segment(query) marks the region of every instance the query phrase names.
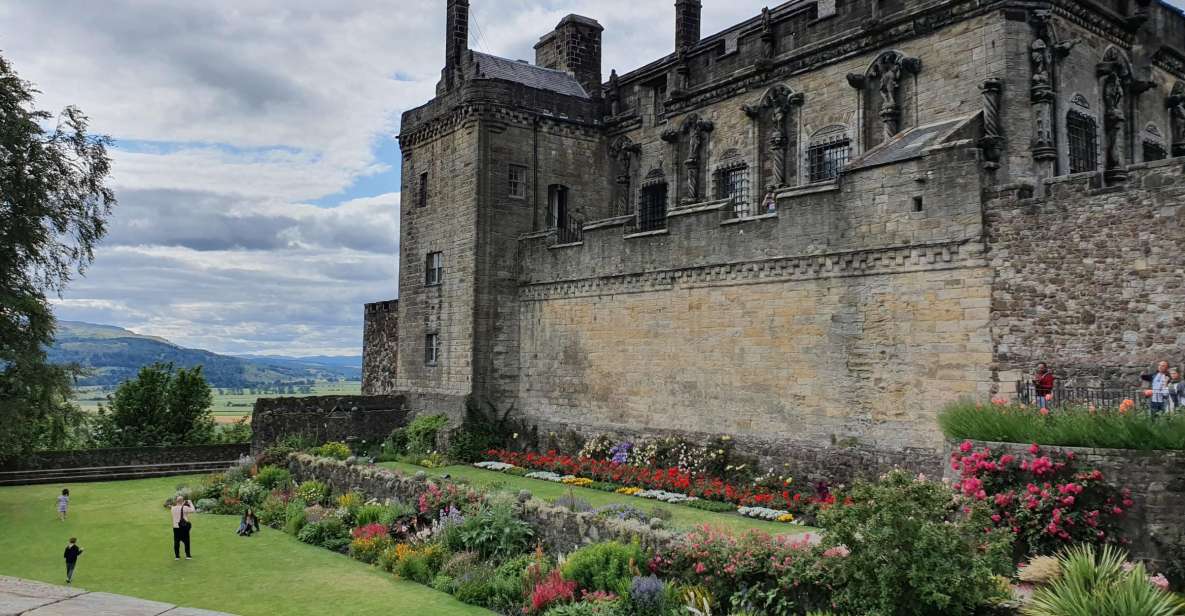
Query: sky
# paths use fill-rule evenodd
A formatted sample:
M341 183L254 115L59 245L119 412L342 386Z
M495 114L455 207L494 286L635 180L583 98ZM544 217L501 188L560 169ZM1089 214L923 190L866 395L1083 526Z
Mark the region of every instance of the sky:
M0 0L0 52L41 91L37 106L53 112L74 104L90 116L92 131L114 138L112 185L119 201L93 265L55 301L58 318L116 325L192 347L230 354L360 355L363 303L396 298L400 176L397 136L401 112L431 99L443 62L444 0L204 0L197 2L138 0ZM673 0L471 0L470 48L512 58L534 60L533 44L569 12L596 18L604 27L603 72L632 70L673 50ZM704 0L703 31L706 36L759 13L768 0Z

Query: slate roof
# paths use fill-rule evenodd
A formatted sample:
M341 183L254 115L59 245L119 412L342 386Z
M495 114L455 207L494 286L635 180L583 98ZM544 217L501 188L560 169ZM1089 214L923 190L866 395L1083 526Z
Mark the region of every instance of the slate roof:
M953 119L910 129L894 138L893 140L870 151L862 158L852 162L848 169L856 169L886 164L919 157L923 154L925 149L943 142L955 129L968 120L965 116Z
M588 99L588 95L572 74L561 71L544 68L524 62L507 59L471 50L471 57L476 69L478 78L501 79L517 83L537 89L550 91L569 96Z

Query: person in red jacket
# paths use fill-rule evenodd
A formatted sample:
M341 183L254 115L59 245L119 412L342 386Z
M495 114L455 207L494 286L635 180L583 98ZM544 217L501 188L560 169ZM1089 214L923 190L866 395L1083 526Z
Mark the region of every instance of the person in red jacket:
M1053 391L1055 379L1054 375L1045 362L1042 362L1037 365L1037 369L1032 380L1036 395L1038 408L1046 408L1048 403L1046 396L1050 395Z

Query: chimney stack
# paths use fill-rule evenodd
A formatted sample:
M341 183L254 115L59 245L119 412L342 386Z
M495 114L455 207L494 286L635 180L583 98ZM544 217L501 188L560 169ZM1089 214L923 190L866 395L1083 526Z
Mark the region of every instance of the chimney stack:
M447 89L451 89L468 47L469 0L447 0L446 19L446 59L444 71L444 81Z
M582 16L571 14L561 20L552 32L542 37L535 46L537 66L563 71L571 73L590 96L598 96L601 90L601 70L602 52L601 48L603 27L596 20Z
M701 0L676 0L675 47L676 51L696 45L700 41L701 29L701 14L702 4Z

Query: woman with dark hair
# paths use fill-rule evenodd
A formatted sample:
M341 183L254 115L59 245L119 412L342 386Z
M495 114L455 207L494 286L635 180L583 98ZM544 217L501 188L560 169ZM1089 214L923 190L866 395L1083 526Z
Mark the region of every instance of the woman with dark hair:
M259 524L257 518L252 509L247 509L241 518L241 522L237 532L238 535L248 537L259 531Z
M180 545L184 543L186 560L191 560L191 548L190 537L191 523L187 516L195 512L195 508L191 502L179 495L171 509L173 537L173 547L176 561L180 559Z

